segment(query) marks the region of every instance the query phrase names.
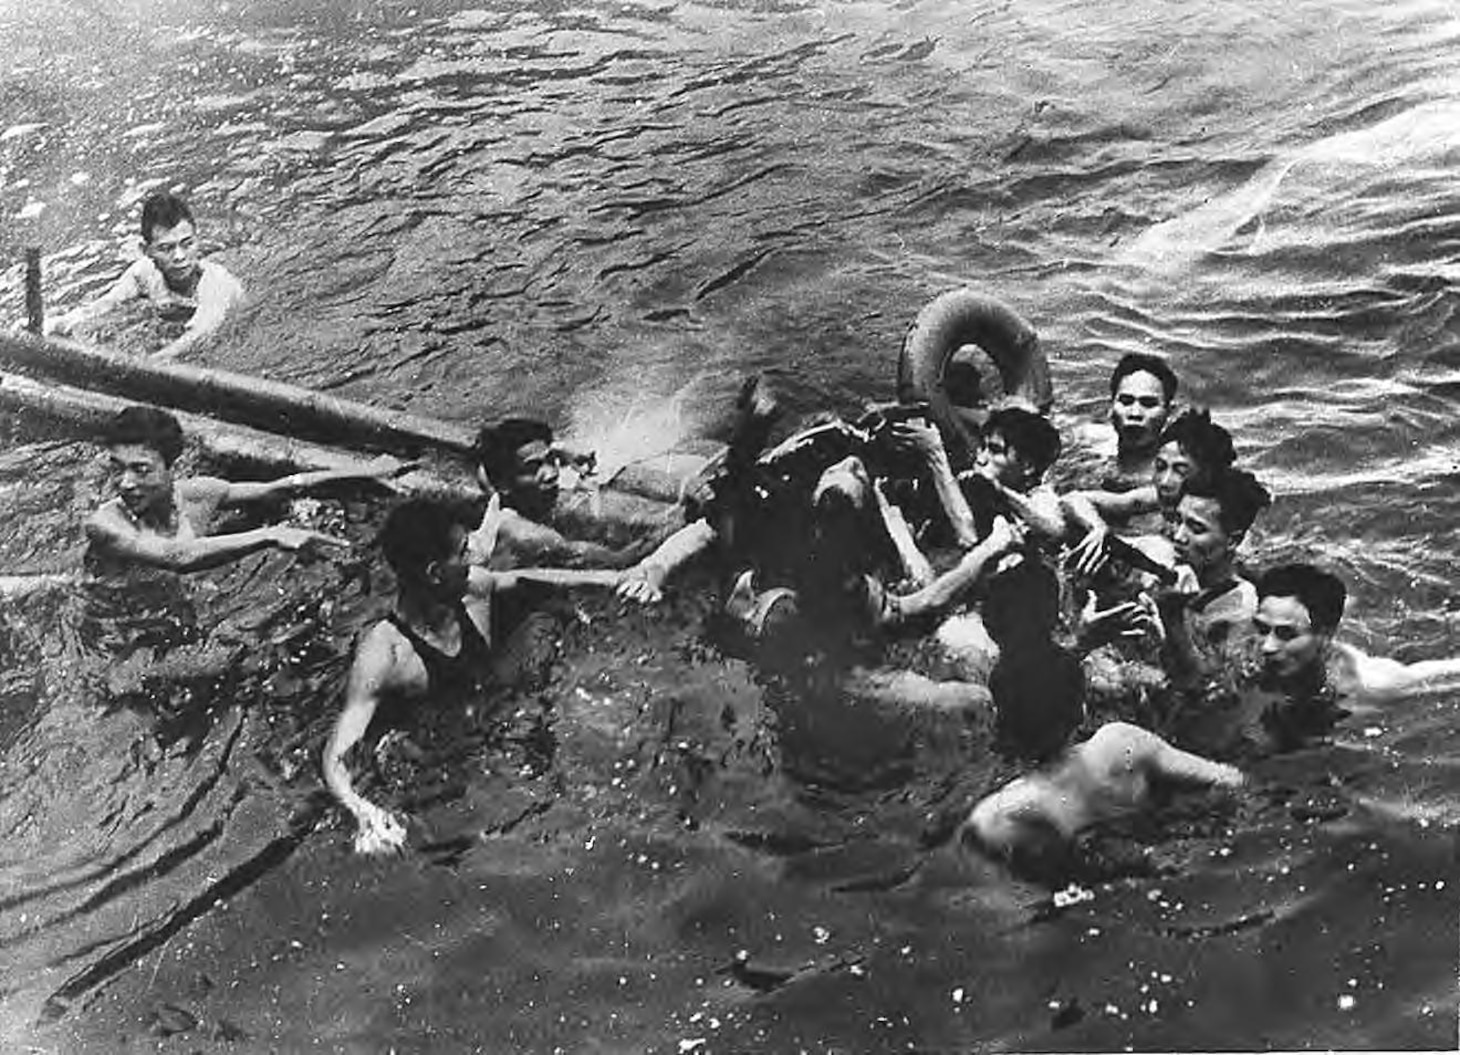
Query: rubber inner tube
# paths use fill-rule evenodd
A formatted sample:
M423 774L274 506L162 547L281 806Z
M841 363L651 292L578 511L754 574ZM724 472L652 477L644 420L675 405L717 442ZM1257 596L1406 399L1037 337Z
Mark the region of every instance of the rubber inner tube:
M904 402L926 401L933 419L946 434L960 435L972 446L976 439L953 411L945 386L945 370L959 348L971 344L980 347L998 368L1006 397L1026 401L1043 414L1051 408L1053 397L1048 365L1033 327L1010 307L995 298L968 288L942 293L920 311L905 336L898 364L898 399Z

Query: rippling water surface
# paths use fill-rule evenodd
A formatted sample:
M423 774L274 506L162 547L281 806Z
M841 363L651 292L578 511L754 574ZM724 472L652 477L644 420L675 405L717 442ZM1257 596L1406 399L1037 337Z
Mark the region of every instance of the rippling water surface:
M1279 499L1248 541L1248 556L1316 558L1342 568L1355 589L1346 636L1379 652L1417 659L1455 652L1459 493L1460 25L1452 3L816 3L352 3L9 0L0 7L0 263L40 240L55 311L98 291L123 267L140 197L159 183L189 194L211 248L244 279L253 302L206 361L462 422L531 407L608 450L651 450L708 428L746 370L769 371L802 409L887 397L901 331L931 294L966 283L998 293L1036 323L1052 361L1061 425L1091 420L1117 355L1144 348L1171 356L1190 400L1211 405ZM518 701L506 740L444 760L439 782L416 794L417 850L400 861L360 862L320 794L313 766L353 635L382 602L364 569L260 557L199 580L198 625L231 627L250 655L166 689L172 711L116 705L149 692L94 639L95 597L3 602L0 764L0 1025L7 1050L873 1052L894 1050L1452 1047L1456 1039L1456 701L1444 697L1354 719L1334 746L1271 762L1236 812L1177 818L1162 835L1173 874L1102 884L1067 908L935 839L938 816L972 800L993 776L938 727L860 730L908 762L889 785L817 790L748 671L700 641L698 601L627 617L587 600L572 613L566 656L544 697ZM66 443L17 446L4 459L6 571L74 562L79 517L97 498L89 451ZM333 508L341 529L363 540L374 512L358 503ZM16 269L0 285L4 312L21 312Z

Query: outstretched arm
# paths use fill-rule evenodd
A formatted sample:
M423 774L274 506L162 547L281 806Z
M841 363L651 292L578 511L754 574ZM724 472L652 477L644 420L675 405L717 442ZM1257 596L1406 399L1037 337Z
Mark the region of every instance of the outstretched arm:
M518 568L505 571L493 571L480 567L472 567L469 572L468 589L471 594L480 597L488 597L495 593L509 590L526 583L566 588L585 587L616 588L622 583L623 573L608 569L544 568Z
M1351 645L1335 644L1347 664L1355 695L1362 701L1375 703L1392 702L1418 693L1443 690L1460 686L1460 657L1419 661L1407 664L1393 659L1369 655Z
M225 485L217 498L218 505L234 505L269 499L294 496L337 482L368 480L388 480L401 474L411 468L411 464L388 455L381 455L370 461L361 463L358 467L297 473L270 481L254 482L219 481Z
M138 279L138 268L145 265L145 261L139 260L129 266L105 294L84 305L46 320L45 329L46 334L68 335L78 326L116 310L124 304L143 295L143 288Z
M664 583L669 576L712 547L719 535L706 519L699 519L679 529L639 563L621 574L617 590L620 596L643 603L652 603L662 599Z
M213 567L263 549L273 547L293 551L316 545L348 548L347 540L296 527L272 525L237 533L189 538L170 538L142 532L123 520L113 511L104 509L93 515L85 525L86 534L92 542L124 559L180 572L188 572Z
M325 782L330 792L355 818L358 828L354 842L356 851L362 853L392 852L404 845L405 827L387 811L356 793L344 759L349 750L363 739L384 695L391 691L408 693L425 689L425 671L411 669L408 658L398 652L399 634L390 624L382 622L371 629L358 647L347 683L345 704L335 723L323 753L322 766Z

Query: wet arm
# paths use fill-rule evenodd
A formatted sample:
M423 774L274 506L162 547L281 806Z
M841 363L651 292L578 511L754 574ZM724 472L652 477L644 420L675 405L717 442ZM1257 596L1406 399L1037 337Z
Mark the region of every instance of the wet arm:
M1369 702L1391 702L1417 693L1447 689L1460 685L1460 657L1419 661L1407 664L1390 658L1371 656L1351 646L1337 645L1348 662L1358 695Z
M384 455L371 461L349 468L313 471L289 475L271 481L253 482L218 481L224 486L217 498L218 505L234 505L263 500L295 496L338 482L386 479L403 471L408 465L394 458Z
M238 533L182 539L161 537L142 533L127 525L116 523L108 517L97 515L86 523L86 534L92 542L127 560L180 572L188 572L213 567L254 552L275 546L289 548L283 533L292 529L268 526Z
M472 595L485 598L495 593L512 589L524 583L568 588L585 586L611 588L618 586L622 579L622 572L607 569L545 568L520 568L507 571L491 571L478 566L469 570L468 589Z
M143 288L138 280L137 270L142 261L137 261L128 267L106 293L89 303L55 317L47 322L46 332L64 335L69 333L76 327L114 311L126 303L143 295Z
M394 638L398 635L387 623L379 623L369 632L358 648L347 683L345 704L332 730L322 756L323 776L330 793L354 816L361 829L356 848L368 850L393 848L403 840L404 830L388 813L356 792L344 760L349 750L363 739L386 693L420 691L424 688L424 671L414 678L404 668L403 658L397 655Z
M618 591L623 597L643 602L653 602L661 598L663 586L668 577L710 549L720 537L708 520L700 519L686 525L675 532L639 563L622 573Z
M966 550L978 542L975 518L954 473L940 434L934 426L912 422L903 422L893 426L893 435L898 443L916 450L922 458L929 472L941 506L952 528L958 547Z
M957 596L974 584L983 574L988 566L1011 547L1014 541L1012 529L1001 519L987 538L966 552L955 567L939 576L928 585L896 600L898 609L904 617L914 617L945 610Z
M874 483L873 490L884 527L893 543L906 577L918 587L923 587L932 582L935 576L930 562L917 546L902 510L888 500L879 481Z
M234 277L221 268L206 268L197 290L198 305L180 336L154 353L151 358L162 360L174 358L190 347L215 333L222 325L230 309L243 298L242 288Z
M1196 785L1228 787L1240 787L1246 778L1236 767L1209 759L1175 747L1157 735L1137 726L1116 722L1102 727L1091 741L1109 737L1107 748L1116 748L1129 764L1169 780Z
M1123 521L1142 514L1156 511L1159 507L1155 485L1148 484L1120 492L1097 490L1077 491L1064 496L1068 507L1072 501L1094 512L1102 524L1114 521Z

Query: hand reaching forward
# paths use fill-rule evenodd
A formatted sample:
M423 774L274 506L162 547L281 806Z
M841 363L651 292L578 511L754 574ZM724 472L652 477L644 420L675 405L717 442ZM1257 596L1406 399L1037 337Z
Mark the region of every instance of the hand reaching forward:
M287 551L294 552L326 546L338 548L349 548L350 542L345 539L309 529L282 525L276 525L270 529L270 541L279 548Z

